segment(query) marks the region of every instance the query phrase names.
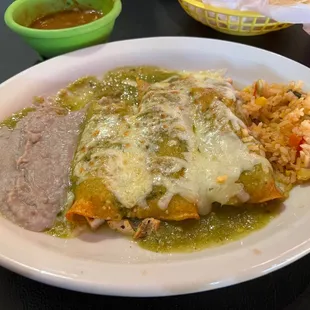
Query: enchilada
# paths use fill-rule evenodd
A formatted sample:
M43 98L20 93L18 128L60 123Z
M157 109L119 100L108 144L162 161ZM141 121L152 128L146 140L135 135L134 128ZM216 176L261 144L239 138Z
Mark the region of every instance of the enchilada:
M182 221L188 219L196 219L210 212L214 202L236 206L245 203L259 203L283 197L276 185L271 166L264 156L262 147L250 134L244 124L229 108L236 100L235 91L229 82L215 75L207 73L167 72L158 80L142 78L138 71L127 71L131 75L126 77L124 86L129 87L131 96L124 96L124 89L117 93L115 87L121 83L111 84L103 92L104 96L90 105L73 163L72 172L72 191L75 196L75 201L67 213L67 219L74 222L96 219L104 221L120 221L127 218L152 218L171 221Z

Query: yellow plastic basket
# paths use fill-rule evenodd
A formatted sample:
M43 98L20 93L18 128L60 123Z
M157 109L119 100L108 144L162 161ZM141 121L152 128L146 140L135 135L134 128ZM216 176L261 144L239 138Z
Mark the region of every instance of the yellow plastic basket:
M266 34L266 33L283 29L289 27L290 24L278 22L254 12L232 10L215 7L205 4L200 0L178 0L184 10L192 17L203 24L223 33L242 36L250 36Z

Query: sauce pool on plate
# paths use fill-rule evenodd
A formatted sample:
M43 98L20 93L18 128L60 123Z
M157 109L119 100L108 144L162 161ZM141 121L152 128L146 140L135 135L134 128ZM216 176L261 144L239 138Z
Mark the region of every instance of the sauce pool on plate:
M50 30L70 28L87 24L97 20L104 16L102 12L90 9L78 9L74 8L76 9L65 10L49 14L38 18L31 23L29 27L31 28L45 30Z

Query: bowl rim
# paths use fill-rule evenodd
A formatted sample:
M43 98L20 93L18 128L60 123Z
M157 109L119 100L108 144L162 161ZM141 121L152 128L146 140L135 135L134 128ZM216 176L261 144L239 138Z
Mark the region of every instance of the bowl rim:
M113 6L111 10L105 15L99 19L90 23L78 26L68 28L47 30L30 28L19 24L14 20L13 15L16 9L22 4L26 2L31 2L31 0L15 0L6 10L4 16L4 20L7 26L12 30L21 35L29 37L46 38L56 38L73 36L77 36L82 34L88 32L101 28L110 23L115 21L120 14L122 10L122 5L121 0L113 0Z

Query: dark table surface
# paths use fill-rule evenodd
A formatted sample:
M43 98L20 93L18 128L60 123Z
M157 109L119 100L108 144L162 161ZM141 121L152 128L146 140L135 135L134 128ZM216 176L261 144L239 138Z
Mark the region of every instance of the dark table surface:
M0 309L86 309L107 309L107 307L123 308L132 306L136 309L257 309L284 309L289 310L310 309L310 254L300 260L281 270L249 282L209 292L176 297L143 299L139 298L121 298L83 294L47 286L25 278L0 267ZM198 23L186 15L180 7L177 0L123 0L123 11L118 20L111 41L134 38L160 36L189 36L213 38L238 42L262 48L285 56L310 67L310 36L303 32L301 26L295 26L282 31L256 37L233 37L218 33ZM39 62L39 56L21 41L19 37L9 31L1 20L0 25L0 82ZM13 0L0 0L0 15L3 15L5 9Z

